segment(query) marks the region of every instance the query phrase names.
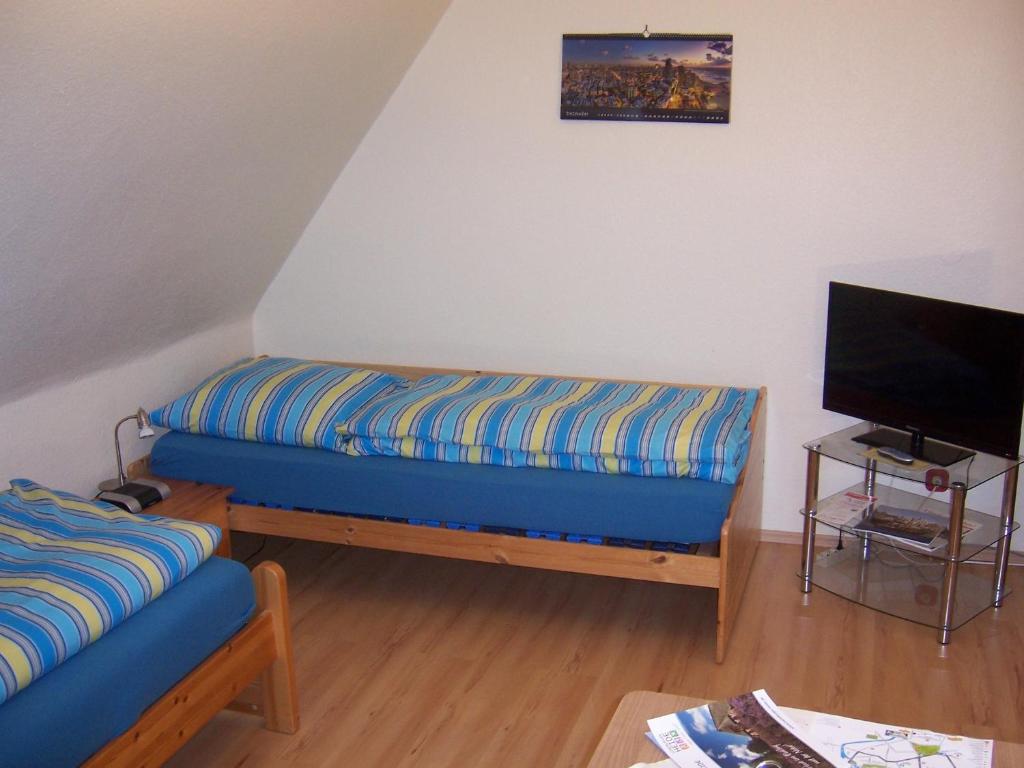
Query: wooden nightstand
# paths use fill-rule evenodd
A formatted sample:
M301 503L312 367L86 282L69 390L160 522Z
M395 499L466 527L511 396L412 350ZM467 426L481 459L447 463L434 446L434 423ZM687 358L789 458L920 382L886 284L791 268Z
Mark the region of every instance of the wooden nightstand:
M143 513L216 524L222 531L221 543L214 554L227 558L231 557L230 531L228 523L228 506L227 499L233 489L229 487L173 479L157 478L171 486L172 494L169 498L145 509Z

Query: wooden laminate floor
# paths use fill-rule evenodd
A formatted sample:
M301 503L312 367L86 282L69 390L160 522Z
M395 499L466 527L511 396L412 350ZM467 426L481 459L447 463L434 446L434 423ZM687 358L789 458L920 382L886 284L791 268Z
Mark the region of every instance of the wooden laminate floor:
M280 561L289 577L302 721L301 732L291 737L264 731L258 718L224 711L169 763L173 766L385 766L392 768L448 766L584 766L623 693L642 688L713 698L763 687L781 704L832 711L858 717L1024 743L1024 568L1011 568L1010 583L1016 590L999 612L989 611L957 631L946 650L936 644L934 630L875 613L816 589L805 603L797 584L798 547L778 544L761 545L725 664L714 663L714 593L709 590L504 567L272 538L260 555ZM252 551L258 537L237 538L236 554Z

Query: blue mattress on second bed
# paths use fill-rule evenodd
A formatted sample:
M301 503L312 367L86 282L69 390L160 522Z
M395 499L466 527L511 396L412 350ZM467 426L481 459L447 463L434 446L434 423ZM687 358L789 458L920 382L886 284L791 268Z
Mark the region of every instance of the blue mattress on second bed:
M38 768L79 765L102 746L134 725L141 713L244 626L254 611L254 591L248 569L243 564L213 557L178 584L89 646L0 705L0 765Z
M572 472L558 470L445 463L379 456L352 456L315 449L169 432L156 441L150 458L154 475L232 486L237 500L274 506L378 517L418 518L437 521L665 542L716 542L737 486L689 478L657 478Z

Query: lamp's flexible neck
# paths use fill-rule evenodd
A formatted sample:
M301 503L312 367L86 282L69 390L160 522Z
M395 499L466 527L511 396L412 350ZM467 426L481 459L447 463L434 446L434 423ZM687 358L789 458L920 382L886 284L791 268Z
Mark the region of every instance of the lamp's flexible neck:
M121 450L118 433L120 426L129 421L138 419L135 413L118 421L115 427L114 431L115 451L117 460L118 478L121 485L123 485L128 481L123 466Z

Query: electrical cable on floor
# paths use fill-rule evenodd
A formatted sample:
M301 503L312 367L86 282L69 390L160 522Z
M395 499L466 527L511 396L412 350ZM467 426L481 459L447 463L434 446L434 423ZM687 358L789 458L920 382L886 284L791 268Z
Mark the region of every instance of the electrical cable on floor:
M875 551L876 558L885 565L892 568L912 568L925 581L937 582L943 578L943 573L937 573L935 577L928 577L927 568L932 567L933 570L938 570L933 566L939 566L945 562L940 559L922 554L916 556L897 547L889 546L887 548L891 550L906 563L903 564L888 562L881 555L880 549Z
M258 556L265 548L268 542L268 535L263 535L261 543L256 549L256 550L246 557L242 562L248 566L252 560Z

